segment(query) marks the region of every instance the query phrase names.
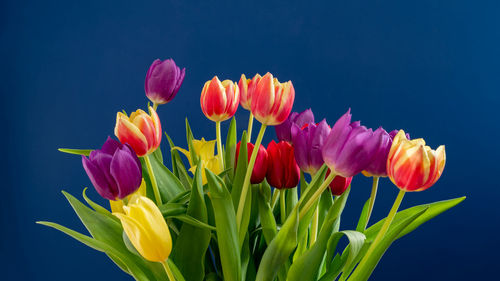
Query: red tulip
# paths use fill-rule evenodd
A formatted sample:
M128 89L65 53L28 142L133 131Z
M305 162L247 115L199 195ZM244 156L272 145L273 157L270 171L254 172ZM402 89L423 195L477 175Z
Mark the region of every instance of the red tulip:
M270 185L278 189L289 188L297 187L300 177L300 169L295 160L293 146L284 141L277 143L272 139L267 148L268 158L268 166L266 178Z
M232 117L235 113L239 104L240 97L238 85L232 81L228 80L220 81L216 76L211 80L206 82L202 90L200 101L202 110L207 118L215 122L224 121Z
M295 93L293 85L291 81L281 83L269 73L268 73L260 79L252 96L251 107L251 112L260 123L267 125L277 125L283 123L288 117L292 109Z
M256 184L261 183L264 179L266 175L268 166L268 154L264 146L260 145L259 149L257 153L257 157L253 168L251 178L250 180L251 184ZM248 162L250 158L254 148L254 144L251 143L247 143ZM236 145L236 151L235 169L238 162L238 158L239 154L241 141Z
M352 178L353 177L348 177L346 178L339 175L337 175L329 185L332 194L336 196L338 196L342 195L349 186L351 184ZM328 170L325 179L330 174L330 170Z

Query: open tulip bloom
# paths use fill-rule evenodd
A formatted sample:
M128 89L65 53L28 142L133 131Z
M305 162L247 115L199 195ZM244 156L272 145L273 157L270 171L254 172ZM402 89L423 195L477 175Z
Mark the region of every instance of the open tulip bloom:
M311 109L298 113L291 113L296 92L291 81L282 83L270 73L248 79L243 74L238 83L215 77L203 85L199 80L201 110L208 119L216 123L216 139L207 141L194 133L186 120L187 143L176 144L161 128L161 120L156 112L157 106L174 101L186 74L171 60L154 61L147 73L145 85L146 95L154 104L145 111L140 108L128 116L125 112L118 112L114 129L118 141L109 137L100 149L59 149L63 152L80 155L83 167L93 188L91 197L102 197L96 202L92 201L83 189L84 203L68 193L63 193L89 233L83 234L52 222L38 223L57 229L92 248L105 253L120 269L138 281L184 281L222 280L233 281L253 280L266 281L346 280L361 281L368 280L385 252L394 241L402 238L430 219L460 203L465 197L415 206L399 211L405 193L423 191L436 184L443 173L446 161L445 146L440 146L434 150L421 139L412 139L402 130L388 132L381 127L375 130L365 127L358 121L352 122L350 109L330 127L325 119L316 124ZM386 218L377 222L369 220L375 203L379 182L388 190L392 184L399 192ZM367 199L355 229L345 229L339 222L351 192L361 193ZM235 115L239 104L250 113L248 131L237 130ZM261 144L267 126L276 126L277 141L272 140L266 148ZM353 178L361 174L374 179L371 189ZM253 118L262 124L255 142L251 137ZM221 132L220 122L231 119L227 132ZM338 242L343 235L350 242L343 250ZM162 134L166 134L169 146L161 145ZM108 120L111 131L114 120ZM163 159L169 159L168 167Z

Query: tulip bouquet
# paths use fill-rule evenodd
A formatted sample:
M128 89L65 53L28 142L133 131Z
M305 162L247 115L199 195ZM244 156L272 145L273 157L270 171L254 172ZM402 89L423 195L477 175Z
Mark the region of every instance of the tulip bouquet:
M140 109L128 115L118 111L114 131L117 140L109 137L100 149L91 150L73 149L59 149L67 153L80 155L83 167L98 194L109 201L110 207L101 206L90 199L83 190L84 203L67 193L63 193L90 234L83 234L52 222L38 222L59 230L92 248L105 253L119 268L139 281L154 280L186 281L219 280L235 281L246 280L322 280L367 280L390 245L432 218L460 203L465 197L422 205L398 211L405 193L428 189L441 177L445 164L445 149L443 145L433 150L421 139L412 139L403 130L387 132L382 128L371 130L357 121L352 123L350 109L330 127L325 119L317 123L311 110L291 114L295 93L292 81L281 83L270 73L248 79L242 74L239 84L229 80L220 81L217 76L205 83L201 91L201 108L206 117L215 123L216 140L197 139L186 120L186 144L177 146L162 129L157 107L172 100L181 87L185 74L171 59L165 61L155 60L146 74L145 91L152 104L146 112ZM341 229L340 218L348 200L353 177L361 174L374 180L371 190L357 185L351 192L366 193L367 201L360 213L356 229ZM386 218L376 222L370 221L380 180L387 177L400 191ZM234 116L239 104L250 113L247 131L238 132ZM268 126L274 126L278 141L273 140L265 147L261 142ZM230 124L223 143L220 123L230 119ZM261 124L257 137L252 140L252 130L254 118ZM160 146L163 135L168 141L169 149L162 153ZM339 240L347 237L347 246L340 248ZM165 155L169 160L169 168L165 164Z

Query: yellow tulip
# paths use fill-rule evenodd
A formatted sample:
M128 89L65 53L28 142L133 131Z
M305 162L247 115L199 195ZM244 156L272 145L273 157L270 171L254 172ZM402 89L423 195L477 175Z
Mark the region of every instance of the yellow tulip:
M132 199L138 196L146 196L146 184L144 180L143 178L140 186L137 191L132 194L128 196L123 200L111 200L109 201L112 213L124 213L123 208L125 206L126 206L125 202L130 202L134 200Z
M221 159L220 155L215 155L215 148L216 140L207 141L203 137L201 140L197 140L193 139L192 144L192 148L195 154L200 158L200 162L202 166L202 180L203 184L207 183L205 168L209 169L211 171L215 174L219 174L223 171ZM191 155L190 151L184 149L176 146L175 150L176 149L183 153L187 157L191 167L190 167L189 171L194 174L196 170L197 165L194 165Z
M128 205L123 207L124 213L112 213L119 218L126 234L135 248L146 260L154 262L160 262L164 263L170 255L172 248L172 241L168 227L158 207L149 198L142 196L134 196Z

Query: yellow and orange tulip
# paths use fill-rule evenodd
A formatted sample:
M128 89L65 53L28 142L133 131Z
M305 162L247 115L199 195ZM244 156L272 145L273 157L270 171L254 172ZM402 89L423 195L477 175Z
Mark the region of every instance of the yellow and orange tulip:
M201 107L203 112L207 118L215 122L224 121L232 117L235 113L239 104L240 96L238 85L234 81L228 80L220 81L216 75L212 80L206 82L202 90L200 101Z
M256 87L258 83L262 77L258 74L257 74L251 79L247 79L245 75L243 74L242 74L238 84L239 89L240 93L240 102L241 106L247 110L251 110L251 108L252 96L255 91Z
M280 83L276 77L275 79L271 73L268 73L260 79L252 96L251 107L251 112L260 123L267 125L277 125L283 123L288 117L292 109L295 95L295 91L291 81Z
M406 191L422 191L433 185L440 177L443 171L446 162L445 147L442 145L433 151L430 147L425 145L425 141L421 139L408 140L403 130L400 130L394 138L389 154L387 164L387 170L390 180L400 189Z
M150 105L149 110L149 116L147 113L140 109L132 113L129 118L126 114L119 112L117 113L116 124L114 131L121 143L128 143L134 150L138 156L144 156L153 152L157 149L161 141L161 124L158 116L155 110Z
M123 207L124 213L112 213L121 220L124 231L135 248L146 260L154 262L165 262L171 253L172 247L172 241L170 232L161 212L157 206L149 198L141 196L136 196L128 205Z

